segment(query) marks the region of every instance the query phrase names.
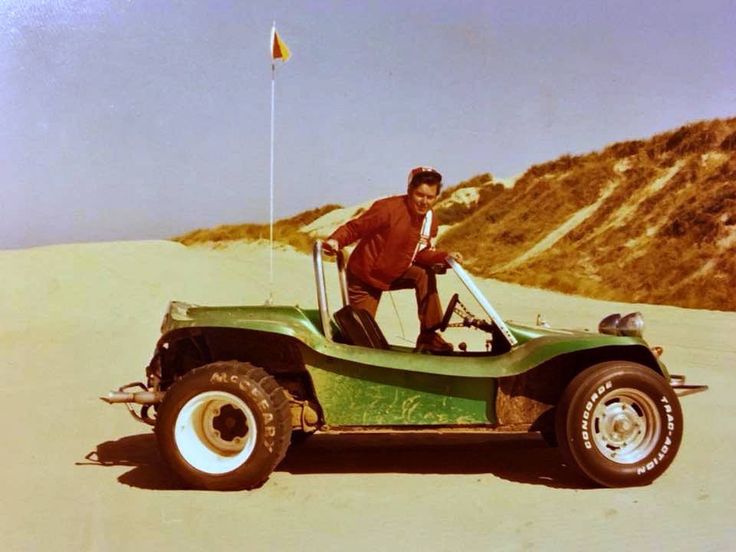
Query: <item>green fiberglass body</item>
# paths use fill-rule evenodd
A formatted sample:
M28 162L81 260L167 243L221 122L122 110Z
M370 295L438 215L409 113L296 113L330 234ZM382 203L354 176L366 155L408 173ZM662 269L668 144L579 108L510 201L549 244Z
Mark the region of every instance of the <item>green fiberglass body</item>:
M208 307L172 302L162 324L162 335L146 372L147 382L126 385L102 398L111 403L125 403L136 418L154 426L162 456L178 475L191 486L214 489L247 489L261 485L285 454L291 440L315 433L373 432L540 432L549 442L558 443L567 463L603 486L646 485L662 473L674 459L682 436L682 414L677 396L703 390L704 386L685 385L683 376L672 376L659 358L662 349L650 347L641 337L643 322L640 314L606 316L596 333L508 323L501 318L463 268L451 258L447 262L484 315L475 317L455 294L449 302L440 330L450 326L484 336L483 346L473 351L462 342L460 350L441 354L417 353L410 347L389 344L373 317L348 305L343 253L336 258L343 306L332 314L328 305L322 249L318 241L313 254L318 307L310 310L293 306Z

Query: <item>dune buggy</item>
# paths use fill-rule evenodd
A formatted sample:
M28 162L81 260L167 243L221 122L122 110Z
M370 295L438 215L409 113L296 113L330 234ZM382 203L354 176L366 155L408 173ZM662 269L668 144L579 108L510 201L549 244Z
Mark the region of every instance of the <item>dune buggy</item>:
M136 419L154 426L161 455L174 472L191 487L221 490L250 489L262 485L285 455L291 441L315 433L374 432L539 432L550 442L558 444L567 464L602 486L646 485L662 474L675 458L682 439L683 421L678 396L703 390L707 387L685 384L684 377L670 375L660 358L661 348L649 346L642 338L643 320L639 313L606 316L596 332L552 329L504 322L465 270L451 258L448 264L483 314L477 317L454 295L448 304L441 330L453 325L481 332L486 342L480 350L461 349L440 355L416 353L412 347L389 344L373 317L348 305L344 253L339 253L336 260L342 308L330 314L321 241L315 244L313 255L317 295L317 309L283 306L207 307L172 301L164 318L160 337L146 372L147 382L128 384L102 398L109 403L124 403Z

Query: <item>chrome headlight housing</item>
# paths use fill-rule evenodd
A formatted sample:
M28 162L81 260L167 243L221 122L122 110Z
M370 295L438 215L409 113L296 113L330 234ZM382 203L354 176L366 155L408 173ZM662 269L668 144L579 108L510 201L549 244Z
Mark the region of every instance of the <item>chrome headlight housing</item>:
M608 315L600 321L598 329L599 333L611 335L627 336L632 337L642 337L644 329L644 322L643 315L639 312L634 312L622 317L619 313Z
M617 313L609 315L602 319L599 324L598 329L599 333L603 334L614 335L618 335L617 326L621 319L621 315Z

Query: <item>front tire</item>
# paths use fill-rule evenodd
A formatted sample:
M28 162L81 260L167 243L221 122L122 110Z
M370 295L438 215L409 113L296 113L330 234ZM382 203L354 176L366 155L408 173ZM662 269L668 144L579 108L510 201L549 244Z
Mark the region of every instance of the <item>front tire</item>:
M165 461L179 477L192 487L215 490L251 489L262 485L285 455L291 437L291 424L288 398L276 381L262 369L244 362L228 361L209 364L191 371L168 390L158 411L156 433L160 451Z
M667 469L674 459L681 443L683 428L682 412L677 396L664 378L645 366L625 361L613 361L592 366L576 376L564 391L557 408L556 419L556 433L561 451L568 464L580 470L585 476L606 487L640 486L651 483Z

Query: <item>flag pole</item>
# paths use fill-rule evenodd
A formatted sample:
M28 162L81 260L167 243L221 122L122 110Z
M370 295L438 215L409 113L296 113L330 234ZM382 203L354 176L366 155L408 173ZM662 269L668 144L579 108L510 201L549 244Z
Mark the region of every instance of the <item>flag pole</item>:
M266 303L269 305L273 304L273 235L274 213L274 153L275 131L275 59L272 57L271 105L270 138L270 199L269 222L269 295ZM274 20L272 31L272 37L275 36L276 27Z
M273 304L273 291L274 277L273 260L274 238L274 154L275 132L275 72L276 60L279 59L283 62L287 61L291 55L287 46L279 37L276 30L276 25L274 20L272 29L271 38L272 79L271 84L271 122L270 145L270 203L269 226L269 249L270 253L269 262L270 277L269 278L269 296L265 303L269 305Z

